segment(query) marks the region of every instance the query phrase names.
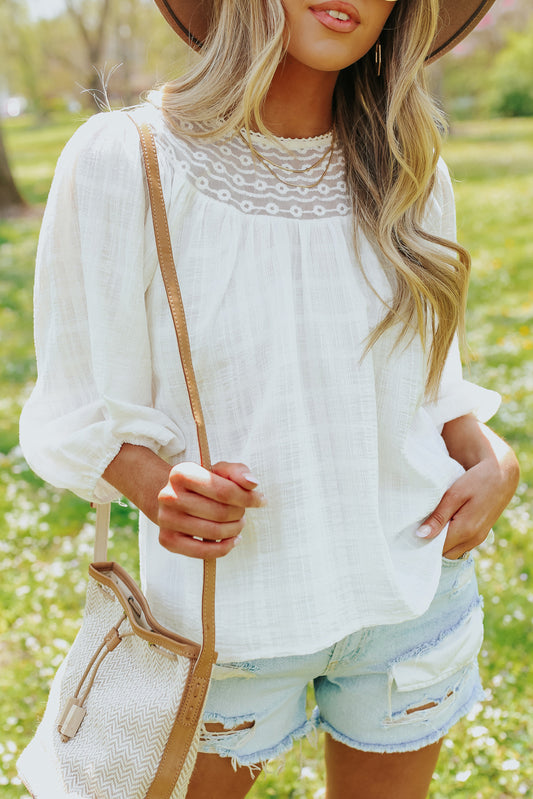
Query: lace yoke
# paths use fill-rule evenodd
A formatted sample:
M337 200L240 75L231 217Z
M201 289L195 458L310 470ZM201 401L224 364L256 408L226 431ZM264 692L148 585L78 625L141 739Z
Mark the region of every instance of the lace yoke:
M324 172L328 162L331 143L331 133L304 139L277 138L273 141L259 133L252 133L252 141L259 154L272 162L272 169L282 180L275 177L263 161L254 156L243 138L238 134L217 141L185 136L178 138L166 127L159 131L158 144L174 167L186 175L199 192L220 202L228 204L245 214L276 216L301 220L345 216L351 212L345 178L344 160L340 146L335 143L329 167L318 185L311 187ZM315 164L308 172L295 174L280 167L302 170Z

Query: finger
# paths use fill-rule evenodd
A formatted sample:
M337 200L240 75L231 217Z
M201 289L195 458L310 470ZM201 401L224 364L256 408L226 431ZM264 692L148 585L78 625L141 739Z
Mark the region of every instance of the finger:
M209 540L221 540L234 537L240 534L244 526L244 517L232 522L223 523L199 518L195 516L189 515L177 510L163 506L159 511L158 518L158 524L160 528L171 530L188 535L192 537L198 537Z
M458 512L467 500L452 486L444 495L440 502L432 513L416 531L416 536L423 539L430 540L438 536L444 528Z
M468 503L464 507L451 522L448 529L443 549L443 553L445 557L452 559L459 557L465 552L475 548L485 541L490 532L490 528L485 524L479 523L474 514L468 511Z
M259 481L250 471L246 465L241 463L237 463L219 462L212 467L212 471L216 474L232 481L247 490L252 490L258 487Z
M210 499L199 494L184 490L180 492L179 497L175 495L166 495L161 497L160 522L165 526L172 528L179 529L178 522L182 515L186 515L213 522L224 523L240 521L245 512L245 508L241 506L223 504ZM172 522L175 517L176 523Z
M209 541L201 540L177 531L161 528L159 536L159 541L162 547L175 554L180 554L189 557L207 560L223 557L231 552L239 544L241 540L240 536L229 538L222 541Z
M449 524L443 547L443 556L451 560L457 559L473 547L469 542L471 537L468 528L468 520L463 517L468 515L459 513Z
M160 494L161 501L171 500L172 490L178 494L184 490L199 494L224 505L229 505L241 507L261 507L264 503L264 499L260 492L243 488L235 482L205 469L197 464L191 463L177 465L171 470L169 478L169 485L164 488Z
M448 560L456 560L462 558L465 554L470 552L470 550L463 546L459 547L455 547L450 550L443 551L443 556Z
M477 537L469 541L462 541L455 545L448 548L447 544L445 543L443 554L447 559L453 560L458 559L465 555L465 553L469 553L474 549L484 542L486 537L479 541L479 537Z

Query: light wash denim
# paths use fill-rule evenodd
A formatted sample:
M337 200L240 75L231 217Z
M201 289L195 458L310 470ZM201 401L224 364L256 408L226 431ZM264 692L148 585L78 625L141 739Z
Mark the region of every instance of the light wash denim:
M224 724L224 731L204 733L201 751L232 758L234 765L263 764L289 750L293 742L318 728L324 730L337 740L359 750L375 752L400 752L416 750L437 741L484 696L476 663L483 636L482 601L478 591L473 558L451 561L444 559L438 591L428 610L420 617L403 623L366 628L346 637L331 647L309 655L216 664L203 721ZM306 715L307 688L311 682L314 688L316 707L309 720ZM245 723L250 727L237 731L233 729Z

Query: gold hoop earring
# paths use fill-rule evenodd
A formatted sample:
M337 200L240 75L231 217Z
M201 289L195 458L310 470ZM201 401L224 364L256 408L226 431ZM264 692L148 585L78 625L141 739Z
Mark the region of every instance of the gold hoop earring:
M375 47L375 59L377 75L379 77L381 76L382 66L382 47L380 42L378 42Z

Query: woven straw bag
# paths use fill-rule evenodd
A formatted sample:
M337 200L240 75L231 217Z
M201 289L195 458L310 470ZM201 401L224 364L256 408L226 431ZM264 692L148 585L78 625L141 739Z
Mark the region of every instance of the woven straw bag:
M198 751L202 715L213 664L216 660L214 616L215 560L204 561L204 585L202 601L203 645L189 641L161 627L153 617L144 596L131 577L116 563L107 561L109 504L97 508L94 564L90 564L86 606L81 630L53 681L45 713L35 735L18 760L19 776L35 799L184 799ZM202 411L192 363L185 317L173 258L154 139L148 125L140 125L139 129L148 183L158 255L176 331L182 363L198 435L202 466L210 469L210 458Z

